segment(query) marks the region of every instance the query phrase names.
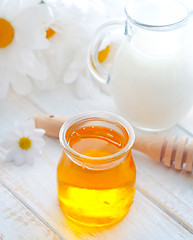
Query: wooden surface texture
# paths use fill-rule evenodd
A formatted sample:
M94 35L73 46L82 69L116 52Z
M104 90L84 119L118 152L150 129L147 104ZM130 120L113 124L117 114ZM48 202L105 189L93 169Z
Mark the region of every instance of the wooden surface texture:
M174 169L168 168L139 152L133 150L133 155L137 168L137 175L136 192L133 204L128 214L124 220L118 224L108 229L93 229L83 228L74 224L66 219L61 210L58 203L56 188L56 169L62 149L57 139L45 137L46 144L43 150L43 154L41 158L36 160L33 166L23 165L19 167L14 165L12 162L6 164L3 160L5 153L1 148L0 153L0 239L7 240L13 240L22 239L31 240L35 239L90 240L146 240L163 239L178 240L182 239L187 240L193 239L193 175L188 173L175 171ZM7 100L2 101L0 105L0 138L2 141L4 129L12 126L15 121L19 122L34 116L41 114L54 114L61 115L67 118L71 117L80 112L91 110L104 110L119 113L115 105L111 96L99 92L91 99L80 100L73 95L73 86L66 86L62 84L53 91L44 93L35 91L27 97L23 97L10 93ZM162 133L168 136L173 135L193 137L192 132L188 130L192 122L189 116L188 121L184 120L173 128ZM145 133L135 129L136 135L152 135L151 133Z

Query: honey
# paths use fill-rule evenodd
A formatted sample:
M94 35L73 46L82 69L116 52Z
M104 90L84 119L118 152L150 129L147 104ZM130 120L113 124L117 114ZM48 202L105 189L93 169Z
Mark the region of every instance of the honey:
M112 128L113 124L109 126L99 126L98 121L91 121L90 118L86 124L76 124L69 127L66 131L66 136L64 136L68 148L64 150L57 168L58 184L58 194L60 205L66 216L79 223L91 226L101 226L113 224L121 220L127 213L132 203L135 190L134 185L136 177L136 171L135 166L130 149L125 152L123 150L127 147L130 136L125 129L118 125L119 132ZM104 121L100 123L103 125Z

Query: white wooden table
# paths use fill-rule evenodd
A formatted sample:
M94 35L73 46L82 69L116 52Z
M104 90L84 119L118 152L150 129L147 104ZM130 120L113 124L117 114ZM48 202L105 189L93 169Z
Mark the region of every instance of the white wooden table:
M133 155L137 168L137 175L136 192L133 204L127 216L123 221L111 228L107 229L88 229L79 227L74 225L65 218L58 204L56 188L56 168L61 153L61 149L58 140L50 138L45 136L46 145L44 149L42 159L36 159L34 166L24 165L18 167L11 163L3 163L4 152L0 150L0 240L35 240L33 239L47 240L51 239L74 240L80 239L87 240L152 240L156 239L163 240L188 240L193 239L193 174L189 174L164 167L141 153L133 151ZM9 94L7 99L0 102L0 138L2 139L3 129L11 127L14 121L22 121L33 116L40 114L56 114L70 117L80 112L90 110L104 110L119 113L113 101L112 97L99 92L91 99L80 100L73 95L73 86L66 86L61 83L56 90L49 92L45 92L35 91L27 97L18 96L13 93ZM193 110L185 119L186 124L179 124L170 130L164 133L168 135L175 134L193 136L189 123L193 125ZM145 134L136 130L136 135Z

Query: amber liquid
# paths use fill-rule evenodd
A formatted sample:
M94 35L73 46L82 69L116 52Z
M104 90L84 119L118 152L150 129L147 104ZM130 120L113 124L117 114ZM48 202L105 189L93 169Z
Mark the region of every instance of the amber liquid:
M136 171L134 162L130 151L126 156L125 161L114 167L104 170L94 170L85 168L71 161L64 152L62 156L57 168L58 182L58 194L60 205L66 216L79 223L91 226L100 226L113 224L121 220L127 213L132 203L135 190L134 185L136 177ZM68 142L72 149L86 156L98 157L109 156L121 150L126 144L128 140L114 130L102 127L86 127L77 130L70 135Z

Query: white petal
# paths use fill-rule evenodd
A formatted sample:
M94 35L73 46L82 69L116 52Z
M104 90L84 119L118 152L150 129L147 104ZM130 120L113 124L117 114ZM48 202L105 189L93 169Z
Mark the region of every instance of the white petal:
M34 53L33 53L30 48L30 50L28 49L22 48L22 46L19 54L23 63L30 67L34 67L35 57Z
M31 39L27 39L29 40L25 43L28 43L28 46L32 48L37 50L40 49L47 49L50 45L50 44L46 37L45 38L46 34L43 33L42 30L34 30L36 31L32 31L32 33L35 37L32 38L31 36Z
M37 57L34 59L33 66L28 66L24 69L26 69L25 73L31 77L32 77L34 81L37 81L37 84L42 84L42 82L45 83L48 73L49 69L44 60L45 59L42 59L38 60Z
M1 85L0 90L0 99L4 99L6 97L9 87L9 82L5 81L2 85L1 79L0 81L0 87Z
M75 81L76 81L77 77L78 79L78 73L79 75L78 71L72 71L72 69L68 69L65 73L63 77L63 82L67 84L71 83Z
M22 164L23 164L25 159L24 158L24 154L23 156L22 150L19 149L19 148L15 148L11 150L7 153L7 154L5 158L5 161L14 161L17 166L18 164L18 166Z
M26 46L31 49L44 49L48 47L49 46L49 42L46 38L46 31L47 27L45 26L48 26L52 24L54 19L53 18L51 9L45 4L39 5L41 4L36 4L35 6L31 6L26 8L16 17L14 19L15 26L17 27L17 31L15 33L15 37L17 40L23 47Z
M23 150L18 150L14 156L13 155L13 159L16 165L20 166L21 165L25 162L25 158Z
M78 70L78 69L80 70L86 67L86 53L83 51L77 51L77 52L74 59L71 64L70 67L72 70Z
M16 93L20 94L21 95L27 95L31 90L31 82L28 76L24 75L18 73L15 77L16 78L11 79L11 83L12 87Z
M48 4L36 4L35 6L31 6L27 8L23 9L22 13L17 15L19 16L14 20L17 22L17 25L20 25L20 28L25 30L27 37L27 34L31 34L29 30L41 29L43 24L50 25L52 24L54 20L53 15L51 8L46 5Z
M16 146L18 145L18 144L17 140L13 139L15 140L7 139L5 140L3 140L1 144L1 148L2 147L5 149L11 149Z
M7 18L8 16L8 20L10 20L14 18L15 16L19 11L18 5L18 1L14 0L10 1L6 0L5 2L4 0L4 13L5 11Z
M32 147L34 150L35 151L39 150L38 151L44 146L45 146L45 141L42 139L32 139Z
M32 80L37 88L41 90L45 90L43 91L48 90L53 91L56 87L55 78L50 78L50 76L49 76L44 80L46 81L39 81L39 79L32 79Z
M42 137L45 133L45 130L44 129L36 128L34 131L34 136L38 137Z
M41 22L45 23L49 26L54 22L54 18L52 8L50 7L46 4L41 4L36 6L35 11L41 18L40 17Z
M16 43L15 38L12 43L7 47L2 49L0 49L0 67L1 65L4 69L2 70L6 71L7 74L11 75L15 74L15 66L19 65L18 60L18 54L21 48ZM20 67L21 69L21 65L20 63Z
M10 81L10 71L9 73L8 69L2 70L4 69L0 68L0 99L2 99L6 97L9 87Z

